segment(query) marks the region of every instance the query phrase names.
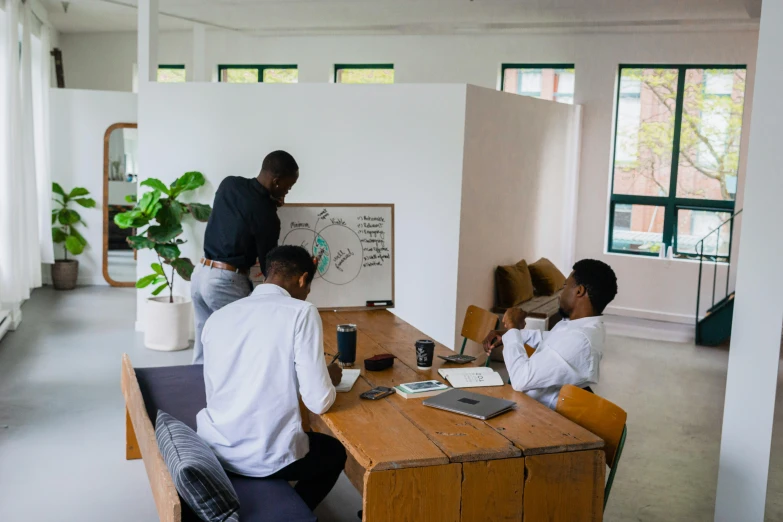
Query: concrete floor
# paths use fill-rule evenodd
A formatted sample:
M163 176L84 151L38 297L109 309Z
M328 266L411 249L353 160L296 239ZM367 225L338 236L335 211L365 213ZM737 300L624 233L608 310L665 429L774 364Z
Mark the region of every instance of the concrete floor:
M187 364L192 352L159 353L144 349L141 336L133 331L135 308L134 290L91 287L68 292L39 289L23 307L23 324L0 341L0 521L115 522L155 521L157 517L142 461L124 461L124 408L119 386L120 354L128 352L135 366ZM610 337L604 358L598 392L629 411L629 436L605 517L608 522L709 521L713 515L728 350L700 348L690 345L617 337ZM778 396L766 521L783 520L783 463L782 402ZM360 497L344 477L317 512L320 522L353 521L361 504Z

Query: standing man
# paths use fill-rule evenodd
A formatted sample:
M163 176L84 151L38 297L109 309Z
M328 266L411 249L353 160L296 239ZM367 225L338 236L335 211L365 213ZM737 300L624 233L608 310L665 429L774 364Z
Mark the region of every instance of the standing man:
M222 181L217 191L205 234L204 245L205 253L191 279L191 293L194 306L196 333L193 364L203 364L202 329L210 315L226 305L250 295L253 289L248 270L260 259L262 272L267 254L277 246L280 230L280 222L276 209L284 204L285 197L299 178L299 168L294 158L286 151L275 151L265 157L260 174L256 178L228 177Z

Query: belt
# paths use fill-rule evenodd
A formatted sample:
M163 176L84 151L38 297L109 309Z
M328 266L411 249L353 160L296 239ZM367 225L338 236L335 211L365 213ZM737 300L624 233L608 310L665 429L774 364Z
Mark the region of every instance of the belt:
M213 261L205 258L200 259L200 264L207 267L225 270L238 273L244 275L249 275L249 269L241 269L227 263L217 261Z

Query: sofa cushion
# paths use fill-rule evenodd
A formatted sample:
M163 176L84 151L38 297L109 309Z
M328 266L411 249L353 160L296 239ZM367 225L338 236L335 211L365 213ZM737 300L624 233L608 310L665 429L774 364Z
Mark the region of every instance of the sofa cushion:
M196 414L206 406L206 399L202 365L185 365L135 369L137 379L148 414L151 419L155 419L159 408L195 430L196 426ZM240 505L239 512L241 522L278 522L282 520L289 522L316 522L316 517L290 485L285 480L244 477L230 473L227 474L239 498ZM182 522L197 522L201 520L183 500L181 504Z
M535 290L539 295L546 296L551 296L563 288L566 278L552 262L545 258L542 258L529 266L529 270Z
M532 279L526 262L523 260L514 265L504 266L498 266L495 273L495 281L497 296L497 306L506 308L515 306L524 302L530 299L534 296L534 289Z
M180 496L200 518L206 522L239 522L239 501L237 493L214 453L195 431L163 411L158 411L155 430L158 446Z

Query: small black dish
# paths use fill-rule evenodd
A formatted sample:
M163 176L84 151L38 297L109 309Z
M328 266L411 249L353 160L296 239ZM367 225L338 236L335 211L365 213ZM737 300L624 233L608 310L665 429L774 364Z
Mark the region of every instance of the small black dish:
M391 367L394 362L395 356L390 354L380 354L373 357L364 360L365 369L369 371L380 371Z

